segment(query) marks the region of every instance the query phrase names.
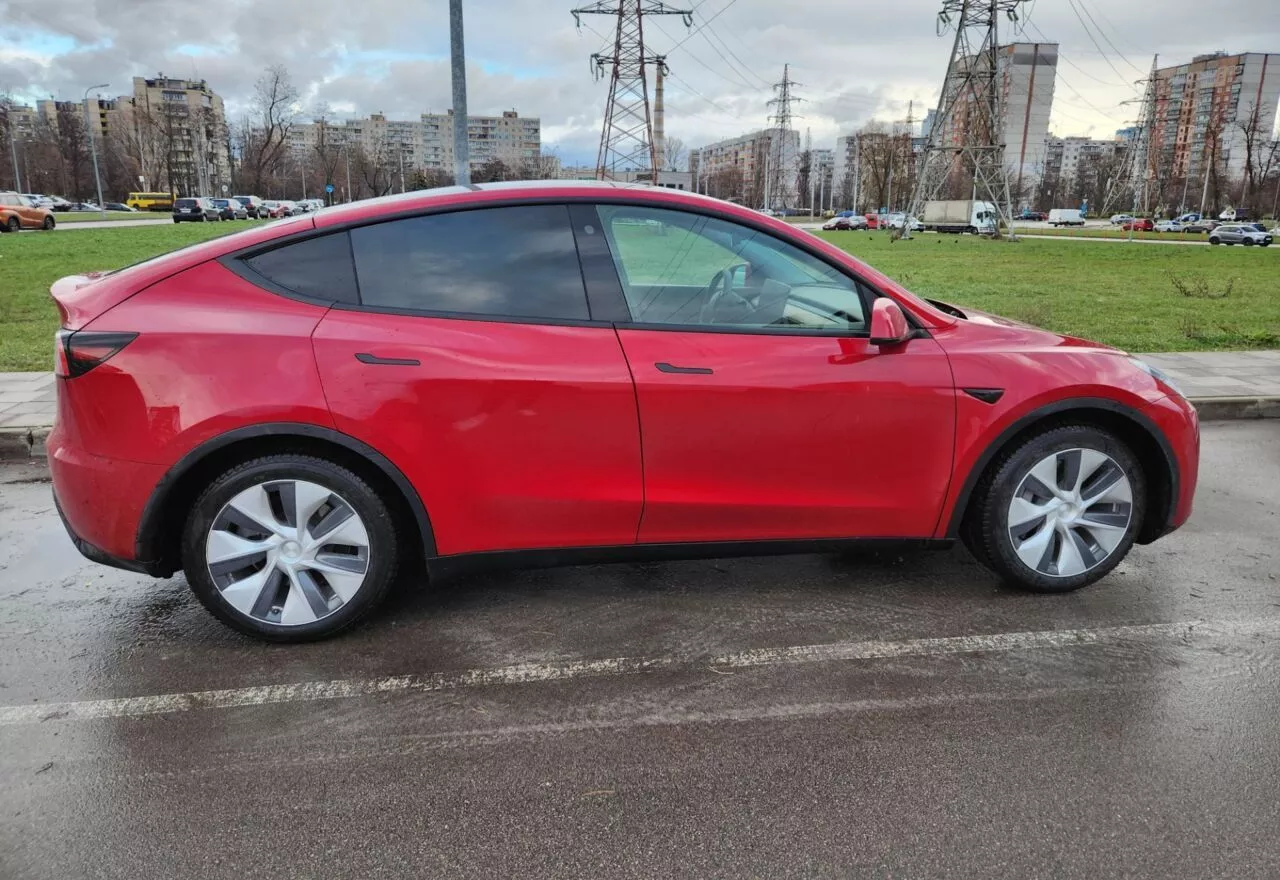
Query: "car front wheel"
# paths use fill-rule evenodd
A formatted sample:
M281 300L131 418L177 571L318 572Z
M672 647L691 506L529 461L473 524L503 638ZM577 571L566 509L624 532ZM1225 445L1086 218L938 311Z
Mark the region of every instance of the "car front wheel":
M249 461L229 470L212 482L195 504L185 527L182 549L183 566L194 594L210 612L234 629L265 640L285 642L307 641L328 637L356 623L386 596L397 569L397 534L386 504L356 473L323 459L299 455L273 455Z
M1064 592L1083 587L1105 576L1127 555L1141 527L1146 496L1143 471L1130 449L1114 435L1092 426L1063 426L1032 436L1001 457L976 488L963 536L977 559L1009 583L1037 592Z

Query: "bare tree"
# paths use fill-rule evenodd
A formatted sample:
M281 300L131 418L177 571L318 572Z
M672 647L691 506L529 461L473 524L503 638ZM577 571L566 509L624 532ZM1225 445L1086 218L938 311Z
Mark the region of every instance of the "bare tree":
M267 68L255 84L254 97L252 101L252 122L245 133L241 165L246 185L253 191L262 191L271 178L279 173L288 147L288 137L297 116L298 93L291 80L287 70L283 65L276 64Z
M663 155L665 166L662 170L679 171L688 171L688 151L682 139L674 136L667 136L663 143Z

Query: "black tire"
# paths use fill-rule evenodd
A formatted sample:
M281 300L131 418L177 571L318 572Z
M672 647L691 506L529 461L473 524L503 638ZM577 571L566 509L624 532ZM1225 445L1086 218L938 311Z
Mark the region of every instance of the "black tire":
M55 227L55 221L51 214L50 216L45 217L42 223L42 229L46 231L53 230Z
M1141 529L1146 498L1145 478L1139 462L1129 447L1113 434L1093 426L1067 425L1048 429L1028 437L998 455L973 491L960 536L976 559L1010 584L1033 592L1058 593L1079 589L1102 578L1124 559ZM1129 479L1132 495L1132 513L1124 535L1109 556L1093 567L1075 576L1061 577L1042 573L1025 564L1017 555L1007 525L1009 506L1024 477L1036 463L1053 453L1078 448L1095 450L1109 455Z
M11 216L6 223L6 228L8 232L19 232L21 229L21 220L16 216Z
M1243 241L1243 245L1247 247L1252 246L1256 243L1252 239L1246 238Z
M1213 246L1220 244L1220 239L1216 237L1212 236L1209 239L1209 244Z
M385 503L364 480L348 469L321 458L303 455L283 454L257 458L235 466L212 481L193 506L182 535L182 564L192 591L209 612L236 631L264 640L275 642L303 642L328 638L358 623L384 599L394 581L398 566L399 543L395 525ZM205 545L210 528L226 503L243 490L270 480L307 480L321 485L343 497L363 521L369 540L369 562L364 581L354 596L336 611L311 623L290 626L268 623L237 610L224 600L206 565Z

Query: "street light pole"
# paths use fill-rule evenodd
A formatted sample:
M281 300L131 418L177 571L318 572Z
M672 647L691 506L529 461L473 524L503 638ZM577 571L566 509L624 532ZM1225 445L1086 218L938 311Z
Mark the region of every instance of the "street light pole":
M12 108L6 115L8 139L10 144L12 164L15 184L15 191L22 192L22 188L16 145L16 136Z
M449 0L450 20L452 96L453 105L455 185L469 186L471 182L469 159L468 123L462 0Z
M88 87L85 91L84 100L87 134L90 143L99 209L104 220L106 216L106 212L103 200L101 182L96 152L96 140L94 134L92 122L89 112L88 97L89 92L96 89L106 89L110 84L99 84Z

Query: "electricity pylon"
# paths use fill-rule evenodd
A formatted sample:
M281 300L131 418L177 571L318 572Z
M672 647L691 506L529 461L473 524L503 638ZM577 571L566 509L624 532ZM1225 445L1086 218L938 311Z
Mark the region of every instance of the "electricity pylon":
M660 57L646 54L643 27L643 18L652 15L682 15L686 28L692 24L692 10L670 8L660 0L598 0L593 4L572 10L576 23L584 13L616 16L617 20L613 50L610 54L596 53L591 56L593 73L601 77L609 67L611 79L597 161L597 180L620 179L625 171L653 171L656 184L657 160L654 143L646 71L647 66L663 63Z
M1004 133L1003 98L999 64L999 22L1002 16L1016 22L1019 7L1028 0L944 0L938 18L940 35L954 25L956 35L934 122L920 158L917 179L907 216L919 216L926 201L940 198L969 181L973 197L994 203L1001 223L1009 223L1013 209L1007 170L1004 163ZM909 238L909 223L903 222L902 237ZM996 236L1000 235L1000 224L996 225Z

